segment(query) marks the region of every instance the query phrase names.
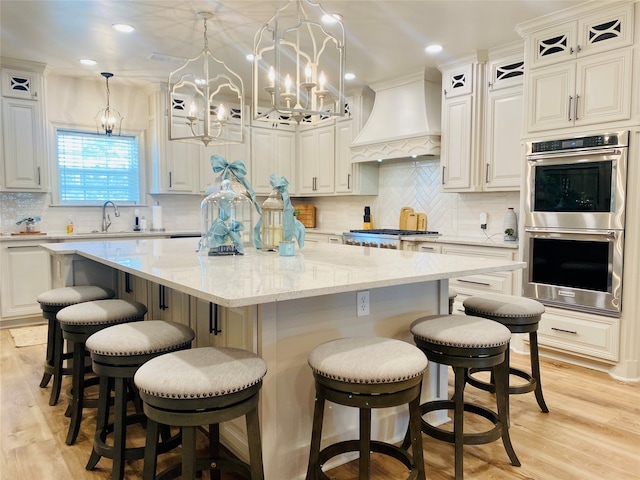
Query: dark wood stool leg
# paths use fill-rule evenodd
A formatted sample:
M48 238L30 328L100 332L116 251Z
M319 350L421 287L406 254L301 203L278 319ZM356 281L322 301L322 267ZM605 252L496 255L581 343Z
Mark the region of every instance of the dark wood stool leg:
M75 443L79 432L82 415L84 391L84 355L85 346L84 342L74 342L72 384L73 394L70 406L71 414L71 420L66 440L67 445L71 445Z
M314 415L312 429L312 435L308 468L306 480L316 480L316 469L319 463L319 457L321 441L323 418L325 402L324 398L317 393L314 408Z
M463 480L464 469L463 464L464 430L463 431L464 409L464 384L466 376L465 368L461 367L454 367L454 423L455 477L456 480Z
M359 410L360 415L360 437L359 441L360 445L359 474L359 480L368 480L370 476L371 463L370 459L371 445L371 409L361 407Z
M248 438L249 456L250 461L251 477L252 480L264 480L263 455L262 457L261 438L258 411L257 407L246 414L245 418Z
M540 370L539 361L539 357L537 337L537 331L529 332L530 346L530 355L532 375L536 382L535 394L538 405L544 413L549 413L549 410L545 402L542 391Z
M219 424L209 424L209 433L208 437L209 443L209 459L220 458L220 445ZM211 480L221 480L221 473L219 469L210 468L210 476Z
M112 382L110 378L105 376L101 376L100 379L98 405L96 417L96 429L94 437L94 447L90 456L90 458L85 468L88 470L93 470L99 461L101 457L95 450L95 445L100 442L102 433L108 427L109 413L109 399L112 386Z
M183 444L182 449L182 478L185 480L196 480L196 428L191 426L184 426L182 433L182 440Z
M51 314L46 314L48 321L47 344L46 357L43 376L39 385L41 388L45 388L48 384L52 376L55 356L54 349L55 332L54 329L57 321L54 314L52 319Z
M496 398L498 414L498 418L502 424L502 440L506 451L511 461L512 465L517 466L521 465L512 446L509 433L509 365L506 358L504 362L494 367L495 377Z
M158 438L159 430L159 425L155 420L148 419L147 421L146 440L144 461L143 474L143 480L155 480L157 463Z
M410 416L409 423L409 428L411 440L413 463L417 470L417 475L416 480L425 480L425 470L423 453L421 423L420 402L420 394L415 399L410 402L409 407Z
M114 421L114 449L113 453L112 480L121 480L124 476L125 457L126 435L126 421L127 399L127 386L126 388L127 379L123 378L115 378L115 393L114 412L115 416Z
M53 381L52 390L50 396L49 405L52 406L57 404L61 390L63 373L64 353L64 341L61 328L56 319L53 328Z

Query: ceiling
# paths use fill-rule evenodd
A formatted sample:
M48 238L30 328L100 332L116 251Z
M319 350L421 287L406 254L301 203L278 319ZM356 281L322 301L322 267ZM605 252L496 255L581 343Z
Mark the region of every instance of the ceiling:
M221 1L127 0L0 0L1 56L46 63L54 74L101 79L100 71L111 71L115 76L112 81L143 83L167 79L169 72L180 65L180 58L194 58L203 47L203 25L196 12L211 11L215 16L209 23L209 46L214 55L243 77L245 86L251 85L251 64L244 56L252 52L255 33L287 0L225 0ZM519 40L514 28L515 24L585 2L568 0L444 0L322 0L321 5L327 12L342 14L347 38L346 49L347 71L355 73L357 79L348 85L359 86L414 73L471 53ZM423 49L429 42L445 45L442 53L430 57ZM137 29L126 35L110 28L113 23L129 23ZM79 58L91 58L99 63L87 68L79 64Z

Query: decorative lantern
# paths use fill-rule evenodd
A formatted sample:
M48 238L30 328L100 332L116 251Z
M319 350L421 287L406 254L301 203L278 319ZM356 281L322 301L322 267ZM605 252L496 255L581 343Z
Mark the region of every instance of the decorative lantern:
M263 203L261 208L262 212L262 223L261 227L262 251L273 251L278 250L280 244L283 240L284 202L281 193L278 189L274 189Z
M207 196L201 203L201 214L202 234L198 253L211 256L226 255L240 255L244 253L244 248L253 245L252 232L252 202L244 195L234 191L230 180L226 179L222 181L220 191Z

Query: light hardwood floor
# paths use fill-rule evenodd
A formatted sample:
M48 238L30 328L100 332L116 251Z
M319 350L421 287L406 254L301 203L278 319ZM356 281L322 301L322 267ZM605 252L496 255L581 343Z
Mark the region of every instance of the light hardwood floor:
M578 480L627 480L640 479L640 384L619 382L605 374L560 362L542 359L542 373L544 394L551 413L540 413L533 394L511 396L511 438L522 465L518 468L511 466L500 441L488 445L465 446L465 479ZM91 449L94 413L87 409L77 444L69 447L64 443L69 420L63 415L67 403L64 398L54 407L48 406L49 388L39 389L45 345L16 348L8 330L0 330L0 439L2 456L0 466L1 480L55 480L59 479L100 480L109 478L111 463L108 459L101 460L96 470L89 472L84 468ZM440 480L453 478L453 447L423 435L427 479ZM374 459L374 480L397 480L406 478L406 470L396 462ZM347 464L328 472L332 480L357 480L356 465ZM465 394L479 403L493 407L493 396L469 386ZM140 460L128 462L125 473L127 479L140 479L142 464ZM513 355L514 364L524 366L529 357ZM164 464L175 462L177 456L165 458ZM141 430L135 435L137 443L144 437ZM227 475L224 480L236 480Z

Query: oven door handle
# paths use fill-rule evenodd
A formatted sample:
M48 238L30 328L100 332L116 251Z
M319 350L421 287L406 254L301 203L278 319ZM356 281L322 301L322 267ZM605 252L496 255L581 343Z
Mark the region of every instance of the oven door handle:
M596 155L613 154L618 155L622 152L617 148L608 148L604 149L593 149L576 151L560 152L548 152L537 154L532 154L525 156L529 162L534 162L540 160L558 158L582 156L588 155L591 156Z
M618 233L613 230L598 230L558 229L544 229L538 228L524 227L525 232L534 233L550 233L567 234L590 235L597 235L601 236L604 235L611 238L616 238Z

